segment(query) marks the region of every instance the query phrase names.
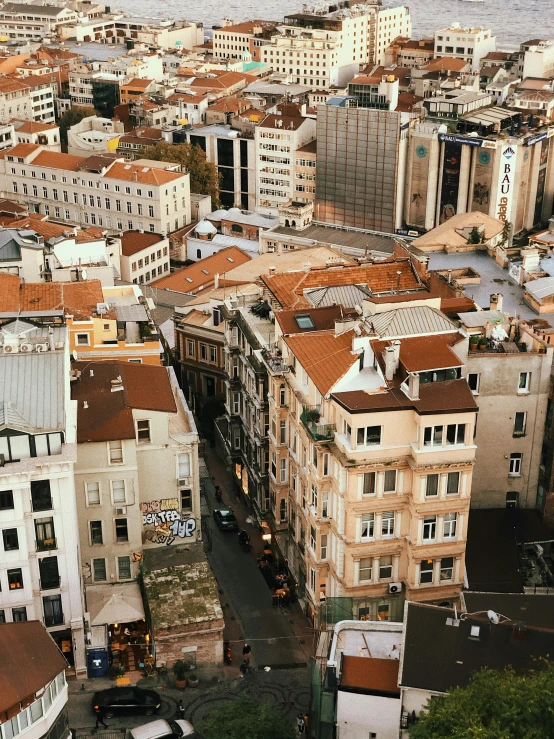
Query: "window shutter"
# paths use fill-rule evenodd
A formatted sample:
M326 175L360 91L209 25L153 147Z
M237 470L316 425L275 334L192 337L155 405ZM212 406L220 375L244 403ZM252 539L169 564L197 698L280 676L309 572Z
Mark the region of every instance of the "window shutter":
M359 474L357 475L358 483L358 499L362 499L363 495L364 478L364 474Z
M358 516L357 518L356 516L356 542L360 542L361 538L362 520L362 518Z

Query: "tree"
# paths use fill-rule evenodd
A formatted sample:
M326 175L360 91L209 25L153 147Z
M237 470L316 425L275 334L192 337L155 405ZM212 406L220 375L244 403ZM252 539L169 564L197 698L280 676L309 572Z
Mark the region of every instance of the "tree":
M246 696L242 695L237 698L216 707L200 725L199 729L203 739L294 739L296 734L292 726L284 717L280 710L273 706L258 702Z
M98 115L97 111L93 108L87 107L72 107L63 113L58 122L60 130L60 136L62 143L67 144L67 132L70 127L77 124L84 118Z
M478 228L475 225L471 230L467 242L468 244L475 245L483 243L484 237L484 232L480 233Z
M502 229L500 242L501 246L505 247L509 242L511 234L512 226L510 222L506 220Z
M475 674L466 687L455 688L446 696L430 700L418 720L410 730L410 739L541 739L554 736L554 710L552 706L552 697L554 693L554 664L541 660L536 670L532 670L525 675L518 675L510 668L502 671L485 669Z
M209 195L212 199L212 207L216 208L219 204L219 183L220 177L215 165L207 160L205 152L197 145L192 145L187 141L180 144L170 144L164 141L159 141L153 146L145 148L141 153L141 157L152 160L177 163L184 167L190 174L190 186L191 192Z

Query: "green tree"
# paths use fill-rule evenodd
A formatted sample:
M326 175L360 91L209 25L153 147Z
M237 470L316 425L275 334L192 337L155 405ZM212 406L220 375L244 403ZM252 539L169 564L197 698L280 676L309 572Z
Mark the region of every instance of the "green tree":
M258 702L246 696L242 695L237 698L221 705L214 709L200 725L199 730L203 739L294 739L296 733L292 726L284 717L280 710L273 706Z
M501 235L500 243L504 248L508 243L511 235L512 225L509 221L505 220Z
M475 225L471 230L468 238L467 243L474 245L482 243L484 238L484 233L482 234L480 233L478 228Z
M212 207L216 208L219 204L219 183L220 177L215 165L207 161L205 152L197 145L191 145L188 141L180 144L171 144L164 141L159 141L154 146L145 148L141 153L141 157L152 160L168 162L175 162L186 168L190 174L190 186L191 192L209 195L212 199Z
M524 675L517 675L511 668L501 671L485 669L475 674L467 686L453 689L447 696L430 700L418 721L410 730L410 739L544 739L554 737L554 665L541 660L536 669Z
M80 107L73 107L64 112L59 119L58 123L60 130L60 136L62 143L67 144L67 132L70 127L77 124L84 118L98 115L97 111L93 108L87 107Z

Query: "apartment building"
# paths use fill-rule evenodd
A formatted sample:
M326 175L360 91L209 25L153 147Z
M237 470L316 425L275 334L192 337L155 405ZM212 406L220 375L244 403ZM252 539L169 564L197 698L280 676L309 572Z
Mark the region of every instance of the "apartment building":
M10 39L42 42L45 37L59 36L64 38L66 28L79 19L79 12L71 8L52 5L43 5L37 6L26 3L13 3L9 2L4 4L0 12L0 35L5 36Z
M123 123L109 119L90 115L84 118L78 123L70 127L67 131L68 146L67 153L78 156L88 156L94 153L103 153L107 151L113 151L118 147L120 139L125 132ZM40 143L33 140L31 143Z
M147 284L166 274L169 274L170 268L169 242L167 238L155 233L136 231L125 231L117 240L121 246L121 277L124 281L136 284Z
M115 361L98 363L76 362L72 364L71 394L77 408L77 463L75 469L75 484L82 570L88 604L110 598L116 591L119 596L109 614L102 616L100 607L91 622L95 630L96 646L108 646L107 629L115 623L127 622L128 605L142 604L136 581L143 550L158 546L198 541L200 537L200 510L198 456L198 436L194 422L171 368L144 366ZM117 613L117 604L124 612Z
M473 28L469 27L463 27L458 23L453 23L450 27L435 31L435 45L434 52L436 57L458 58L469 62L473 71L478 71L481 66L481 59L491 52L496 51L496 38L489 29L482 27Z
M287 104L279 104L277 114L268 114L255 130L256 172L256 191L257 209L275 214L279 206L295 198L296 194L295 181L296 177L295 166L298 150L315 138L316 120L302 116L299 106Z
M554 76L554 41L550 40L546 41L538 41L526 49L523 54L523 61L522 78L533 78L552 79Z
M26 204L30 212L39 213L74 224L100 226L110 231L139 230L165 235L190 223L190 198L189 173L181 172L176 164L138 160L130 164L116 154L93 155L88 158L50 152L44 147L31 144L20 144L12 149L0 152L0 190L12 199Z
M2 691L0 710L3 720L0 730L3 739L23 735L33 739L46 736L56 739L67 739L70 735L67 709L68 691L66 680L67 661L38 620L33 622L3 623L0 627L0 647L3 657L0 669L0 680L9 688Z
M251 20L244 23L225 25L222 28L214 29L213 36L213 56L220 59L235 59L242 60L245 54L251 54L256 37L260 37L264 34L274 29L276 24L272 22L260 20Z
M347 8L345 2L327 6L320 6L302 13L286 16L283 25L277 27L275 34L271 34L271 43L260 46L261 61L269 65L274 71L294 83L308 85L319 90L326 90L332 87L342 87L360 71L360 65L383 64L387 47L398 36L411 37L411 22L408 7L382 8L376 5Z
M6 123L14 118L39 121L54 122L53 100L55 83L51 83L50 80L41 80L36 84L32 81L12 77L0 76L0 120ZM41 102L41 94L43 97Z
M135 43L145 44L150 47L171 50L177 48L190 50L204 42L204 30L201 23L182 20L146 18L123 16L119 14L112 14L107 18L98 18L92 19L89 13L87 18L81 18L72 26L71 31L77 42L85 42L98 41L110 44L118 44L131 41Z
M307 203L315 201L315 190L317 154L317 142L314 140L297 149L294 164L294 190L293 199L298 202Z
M78 676L85 673L85 643L74 480L74 466L77 460L76 433L76 405L70 398L70 359L68 333L65 327L39 328L18 318L2 326L2 351L0 355L0 372L2 376L2 405L4 409L4 429L1 441L0 496L0 521L3 543L0 559L0 613L6 622L41 621L63 652Z
M467 383L461 377L462 362L451 347L467 341L452 323L430 306L421 306L411 315L418 327L408 321L409 308L396 310L384 301L366 323L341 315L340 306L284 311L276 317L277 350L263 356L269 373L269 409L270 439L269 490L277 543L288 562L309 614L317 621L320 604L327 599L344 599L357 618L372 620L400 620L403 597L413 601L456 602L464 581L465 546L475 452L474 433L478 407ZM326 328L335 313L334 328Z

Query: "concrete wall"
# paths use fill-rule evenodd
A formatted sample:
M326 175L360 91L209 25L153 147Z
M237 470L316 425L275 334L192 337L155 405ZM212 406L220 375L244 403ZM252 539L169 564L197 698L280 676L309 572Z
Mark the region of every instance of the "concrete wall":
M337 713L336 718L337 736L341 739L367 739L373 731L379 739L398 739L401 713L401 703L400 698L388 698L380 696L346 692L339 689L337 693Z

